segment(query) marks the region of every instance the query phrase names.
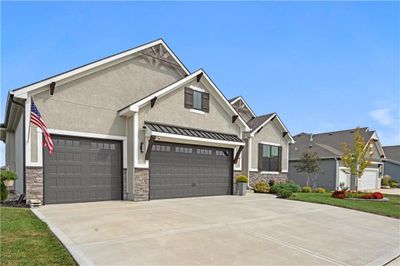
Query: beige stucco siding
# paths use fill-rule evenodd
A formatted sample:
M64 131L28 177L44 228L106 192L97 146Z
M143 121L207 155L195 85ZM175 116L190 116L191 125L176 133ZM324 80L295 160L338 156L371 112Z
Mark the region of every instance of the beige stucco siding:
M266 124L260 132L256 134L252 140L251 151L251 169L255 170L258 169L258 145L262 142L266 142L280 145L282 148L282 171L288 171L288 150L289 146L288 142L286 138L282 137L282 132L275 123L274 121L273 121Z
M206 130L239 135L240 130L238 126L232 122L232 117L221 105L211 93L210 96L210 108L209 113L200 114L192 112L184 107L184 87L182 87L157 100L155 105L152 109L149 104L140 109L139 116L139 126L142 127L145 121L152 122L157 122L161 123ZM200 85L196 81L191 84L205 89L205 85Z
M144 142L145 134L143 127L145 121L150 122L155 122L179 126L206 130L232 134L240 136L240 127L236 124L232 123L232 117L221 105L214 96L210 93L209 109L209 113L200 114L198 113L192 112L184 107L184 87L181 87L167 95L156 100L155 107L151 108L149 104L141 108L139 112L138 122L139 134L139 143ZM208 93L210 90L204 85L195 81L193 83L185 86L191 85L205 89ZM144 153L139 153L139 161L141 164L144 160Z
M49 96L48 90L32 96L47 125L51 129L72 131L110 135L126 136L126 126L125 117L120 117L116 111L182 78L175 68L168 64L155 60L149 61L145 60L144 56L138 56L134 58L64 84L56 86L54 96ZM36 145L32 142L32 153L31 157L33 161L37 160L37 152ZM32 129L33 136L36 132Z

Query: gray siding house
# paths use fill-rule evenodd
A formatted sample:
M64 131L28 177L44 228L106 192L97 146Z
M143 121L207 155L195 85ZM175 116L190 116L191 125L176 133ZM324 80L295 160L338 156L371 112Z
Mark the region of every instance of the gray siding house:
M317 153L320 158L320 170L317 176L316 185L331 190L337 189L341 186L350 187L350 175L344 171L346 169L341 161L343 143L348 143L351 148L353 143L354 133L353 129L339 131L315 134L303 133L294 136L295 144L290 146L289 173L289 179L303 186L306 186L307 177L306 173L296 171L296 166L299 164L304 152ZM380 188L380 180L383 175L383 161L385 155L378 137L375 131L371 131L367 128L360 128L360 133L366 141L366 145L370 145L372 149L372 162L370 166L366 168L362 177L358 181L358 186L360 190L368 190Z
M387 146L383 147L386 157L383 161L384 161L384 174L386 175L390 175L392 179L396 180L400 185L400 145L395 145L397 146Z
M258 153L252 154L250 146L257 147L261 140L268 140L270 132L275 132L282 137L271 141L282 145L281 160L282 164L275 172L287 171L287 145L291 140L290 134L279 133L288 131L275 114L256 127L250 127L247 119L238 113L236 108L225 97L203 69L190 72L164 42L160 39L11 91L8 96L4 122L1 126L0 136L6 147L6 166L17 173L18 177L15 186L17 192L26 194L27 200L39 200L44 204L126 199L135 201L195 196L226 195L235 193L234 176L247 173L258 165L253 162ZM43 144L42 130L30 123L30 109L33 101L36 105L51 134L54 145L53 155ZM266 137L253 141L258 135Z

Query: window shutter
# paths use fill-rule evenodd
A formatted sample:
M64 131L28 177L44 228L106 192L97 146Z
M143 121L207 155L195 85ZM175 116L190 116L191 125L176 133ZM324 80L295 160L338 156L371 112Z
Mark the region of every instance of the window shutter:
M202 93L202 111L207 112L208 114L209 110L209 94L207 93Z
M186 108L190 109L193 108L193 90L189 88L185 88L184 103L185 108Z
M282 148L280 145L278 148L278 171L281 172L282 170Z
M263 164L263 144L259 143L258 146L258 170L261 171L264 169Z

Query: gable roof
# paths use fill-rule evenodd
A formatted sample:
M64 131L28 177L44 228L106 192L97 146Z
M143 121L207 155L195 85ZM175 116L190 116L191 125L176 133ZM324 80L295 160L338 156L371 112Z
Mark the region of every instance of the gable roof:
M187 84L192 81L198 77L204 78L208 83L222 102L225 110L233 115L238 115L238 119L246 131L250 131L250 129L246 122L240 117L236 111L231 105L223 94L213 82L206 73L203 69L201 69L196 71L188 76L181 79L149 95L144 98L133 103L123 108L118 111L119 115L124 116L129 115L134 112L138 112L139 109L145 105L150 103L151 99L162 97L179 88Z
M181 68L186 75L190 75L189 71L161 38L157 40L153 41L127 50L95 61L75 68L36 82L13 90L11 93L17 97L26 98L26 93L49 85L53 82L58 82L65 79L81 74L85 72L93 70L102 66L119 60L123 60L124 58L128 58L134 54L138 53L158 45L162 46L171 57L171 60L175 61L177 65Z
M315 134L307 133L301 133L295 136L294 135L295 144L290 147L290 159L297 159L302 158L303 152L307 151L312 152L317 152L320 158L336 158L341 157L342 153L342 147L343 143L347 143L352 150L353 147L354 129L349 129L340 131L328 132ZM377 139L376 133L375 131L371 131L366 127L360 129L360 134L364 139L368 143L372 139Z
M386 157L386 161L393 162L400 164L400 145L397 145L393 146L387 146L383 147L383 149L385 153Z
M249 110L253 117L256 117L256 114L255 113L247 103L242 96L238 96L236 97L235 97L229 100L230 104L232 105L238 101L241 100L247 109Z
M273 113L264 115L256 117L247 122L249 126L251 129L251 136L253 136L259 132L261 131L261 129L271 121L276 121L278 125L280 125L284 133L285 132L286 132L286 136L289 138L291 143L294 143L295 141L291 134L277 114L278 113Z
M250 120L247 122L249 126L250 127L252 132L256 130L264 123L270 119L277 114L275 113L269 113L271 114L266 114L261 116L255 117Z

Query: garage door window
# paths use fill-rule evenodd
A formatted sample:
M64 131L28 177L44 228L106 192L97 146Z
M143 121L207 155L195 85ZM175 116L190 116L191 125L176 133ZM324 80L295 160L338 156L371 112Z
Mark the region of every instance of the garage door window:
M212 150L206 149L196 149L196 153L198 154L207 155L212 155Z
M191 154L192 152L192 148L182 147L175 147L175 152L178 153L184 153Z
M229 152L220 150L216 150L216 155L219 156L229 156Z
M171 147L167 145L161 145L157 144L152 146L152 151L156 151L169 152L171 151Z

